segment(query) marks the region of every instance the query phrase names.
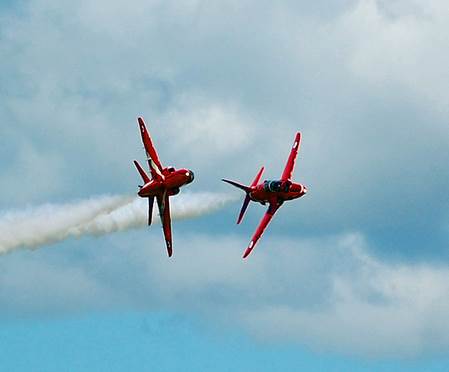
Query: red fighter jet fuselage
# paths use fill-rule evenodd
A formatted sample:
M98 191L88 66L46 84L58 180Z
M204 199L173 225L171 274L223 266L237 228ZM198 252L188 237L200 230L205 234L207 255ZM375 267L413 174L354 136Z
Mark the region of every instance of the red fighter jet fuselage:
M165 179L162 181L152 179L143 185L138 192L139 197L154 197L158 195L162 192L166 191L168 196L172 196L179 193L181 187L193 181L194 175L192 171L184 168L176 170L172 167L163 169L161 173Z
M134 161L136 167L143 180L144 184L140 186L138 193L140 197L148 198L148 225L152 224L152 215L154 200L156 198L158 206L164 234L168 255L170 258L172 255L172 243L171 222L169 197L179 193L181 187L194 181L194 174L191 170L183 168L178 170L173 167L163 167L160 161L149 134L145 126L143 119L139 117L138 121L142 139L147 157L149 168L151 173L151 177L147 174L138 162Z
M249 193L250 200L264 204L269 203L273 201L284 201L296 199L301 197L307 192L307 188L303 185L298 183L294 183L290 181L286 181L278 180L270 181L266 180L266 181L253 187Z
M264 205L269 204L269 207L252 238L243 256L244 259L251 253L275 213L285 201L296 199L301 197L307 193L307 189L303 184L291 182L291 179L296 159L300 147L301 135L298 131L296 137L284 170L280 180L266 180L259 184L260 179L265 167L262 167L249 187L231 180L223 179L223 181L243 190L246 194L237 222L238 225L242 220L250 201L258 202Z

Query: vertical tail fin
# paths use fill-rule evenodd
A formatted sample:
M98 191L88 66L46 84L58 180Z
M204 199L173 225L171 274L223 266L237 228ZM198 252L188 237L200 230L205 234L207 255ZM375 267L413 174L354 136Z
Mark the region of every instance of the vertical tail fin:
M252 187L257 185L264 171L264 166L262 166L252 183L251 186Z

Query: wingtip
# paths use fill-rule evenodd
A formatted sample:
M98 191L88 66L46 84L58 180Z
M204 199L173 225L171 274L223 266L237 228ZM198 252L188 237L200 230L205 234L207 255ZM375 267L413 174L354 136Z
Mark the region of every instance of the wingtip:
M252 251L254 248L254 243L255 242L251 241L248 246L244 253L242 258L244 259L249 256L249 255Z
M294 150L298 151L300 146L301 140L301 132L297 132L294 140L293 146L293 150Z
M243 221L244 217L244 213L240 215L239 214L236 224L238 225Z
M251 248L247 248L245 251L243 256L241 257L244 259L246 259L248 257L252 250Z
M168 256L169 257L171 257L173 253L173 249L171 241L167 240L166 241L166 245Z
M142 128L145 128L145 122L143 118L144 117L138 117L138 124L142 131L145 130Z

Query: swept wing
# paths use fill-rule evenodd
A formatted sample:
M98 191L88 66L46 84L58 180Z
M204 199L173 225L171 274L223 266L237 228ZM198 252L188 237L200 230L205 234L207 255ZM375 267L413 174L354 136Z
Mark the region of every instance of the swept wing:
M153 144L150 136L147 130L143 119L139 116L138 121L139 125L142 139L147 157L148 162L152 177L157 180L164 179L162 172L163 167L162 166L155 148Z
M171 223L170 210L169 197L166 191L163 194L156 197L158 206L165 239L168 255L170 258L172 255L172 242Z
M262 219L248 246L244 253L243 258L246 258L252 251L265 230L274 215L279 208L282 204L280 204L277 202L272 202L269 207Z
M290 180L292 177L293 172L297 155L300 148L301 138L301 134L302 133L298 132L295 137L295 139L289 156L281 178L282 181Z

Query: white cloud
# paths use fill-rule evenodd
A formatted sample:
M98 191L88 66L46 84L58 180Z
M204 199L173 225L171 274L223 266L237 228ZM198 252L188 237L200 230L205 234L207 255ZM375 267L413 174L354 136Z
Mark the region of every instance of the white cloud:
M118 3L86 2L60 5L48 0L35 0L27 3L21 15L2 18L3 41L0 52L5 62L2 80L8 88L2 97L0 120L15 127L8 135L11 144L20 137L40 153L44 164L57 158L69 171L53 170L53 176L36 184L36 194L45 195L46 188L59 198L105 192L105 187L116 193L129 192L137 177L130 161L142 155L134 117L140 114L155 125L152 130L164 163L186 166L196 171L200 189L215 187L222 176L249 180L261 165L266 165L267 177L277 177L281 172L294 131L301 130L305 133L298 178L310 186L316 201L305 204L311 223L334 224L341 220L359 229L358 221L382 227L388 216L413 215L412 209L438 208L441 203L438 190L447 186L447 170L444 166L447 155L447 116L437 114L446 101L446 61L449 57L444 46L447 12L440 11L441 2L417 3L410 14L402 1L394 5L367 0L331 5L334 13L321 17L323 5L312 6L287 2L262 9L251 3L209 3L194 1L181 5L170 2L138 2L124 10ZM18 174L3 171L8 198L15 198L14 182L19 182ZM431 202L424 204L414 197L424 193L433 195ZM365 214L373 206L383 206L379 213ZM335 198L335 190L345 190L346 198ZM10 144L12 158L20 151ZM387 180L390 187L378 188ZM33 202L46 200L35 196Z
M449 74L446 67L449 61L449 55L447 51L449 45L448 26L449 11L445 3L440 1L420 2L419 6L409 2L382 2L374 0L360 1L353 10L344 15L336 27L338 36L351 40L347 61L355 76L378 89L397 84L395 92L405 96L413 95L417 104L421 103L444 113L446 118L448 113L446 103L449 98L446 87L449 81ZM395 13L396 17L390 17L391 12Z
M11 200L20 200L21 203L26 205L32 200L39 198L47 199L56 191L65 186L64 185L59 175L65 171L63 160L56 156L52 151L42 152L39 151L29 143L24 142L16 148L15 158L7 160L11 161L4 167L2 179L2 196L7 204Z
M208 236L175 233L175 256L170 260L166 258L160 231L151 231L143 234L126 234L110 239L91 241L91 247L96 246L95 250L83 249L84 260L67 260L57 249L38 255L5 256L0 268L7 280L2 280L0 302L3 313L23 314L85 311L99 308L145 310L167 309L203 317L213 324L242 327L262 342L291 342L305 344L315 349L374 357L400 356L407 357L449 351L448 323L449 297L449 267L442 265L419 263L414 264L384 262L372 256L363 236L353 233L323 238L293 240L270 236L265 237L253 255L246 262L240 258L247 241L237 236ZM58 301L38 301L32 288L42 288L51 293L58 293ZM72 285L77 287L77 292L59 290ZM17 300L11 291L23 294ZM23 267L29 268L20 275ZM81 277L83 285L77 285ZM62 307L63 302L71 305Z
M141 113L147 120L164 163L192 167L198 179L192 187L215 189L223 176L249 181L261 164L267 166L267 178L280 175L294 131L303 130L304 138L296 175L311 190L300 206L303 228L338 231L342 228L391 231L415 231L438 221L447 206L448 170L447 90L448 82L448 13L445 1L365 1L333 2L330 13L327 2L316 5L292 3L278 4L187 2L138 1L126 9L114 2L57 3L45 0L27 1L19 15L6 14L1 20L1 104L0 109L2 165L2 200L41 200L106 192L130 192L139 180L130 160L143 158L135 117ZM371 257L361 235L280 241L266 237L249 262L240 261L241 250L248 242L237 237L175 235L175 259L167 263L163 248L152 250L145 241L126 234L120 244L112 240L87 241L104 254L88 253L92 266L62 258L50 264L40 255L22 255L4 259L0 264L9 273L0 294L1 303L22 312L33 306L35 289L60 284L61 301L73 299L73 306L96 307L105 296L105 303L136 308L165 308L193 311L220 321L240 324L260 338L289 339L322 348L367 354L387 354L392 350L408 355L448 349L447 320L448 268L429 264L390 264ZM278 221L289 227L298 221L298 208L286 207ZM19 273L28 261L29 273L45 272L48 279L36 283ZM16 196L22 181L30 185L30 192ZM30 300L8 302L21 290ZM59 308L51 301L39 305L44 309ZM64 288L76 288L78 280L81 288L77 295ZM157 230L153 242L162 242ZM119 245L109 251L101 245ZM407 246L398 246L398 252L407 252ZM76 264L75 273L66 270Z

